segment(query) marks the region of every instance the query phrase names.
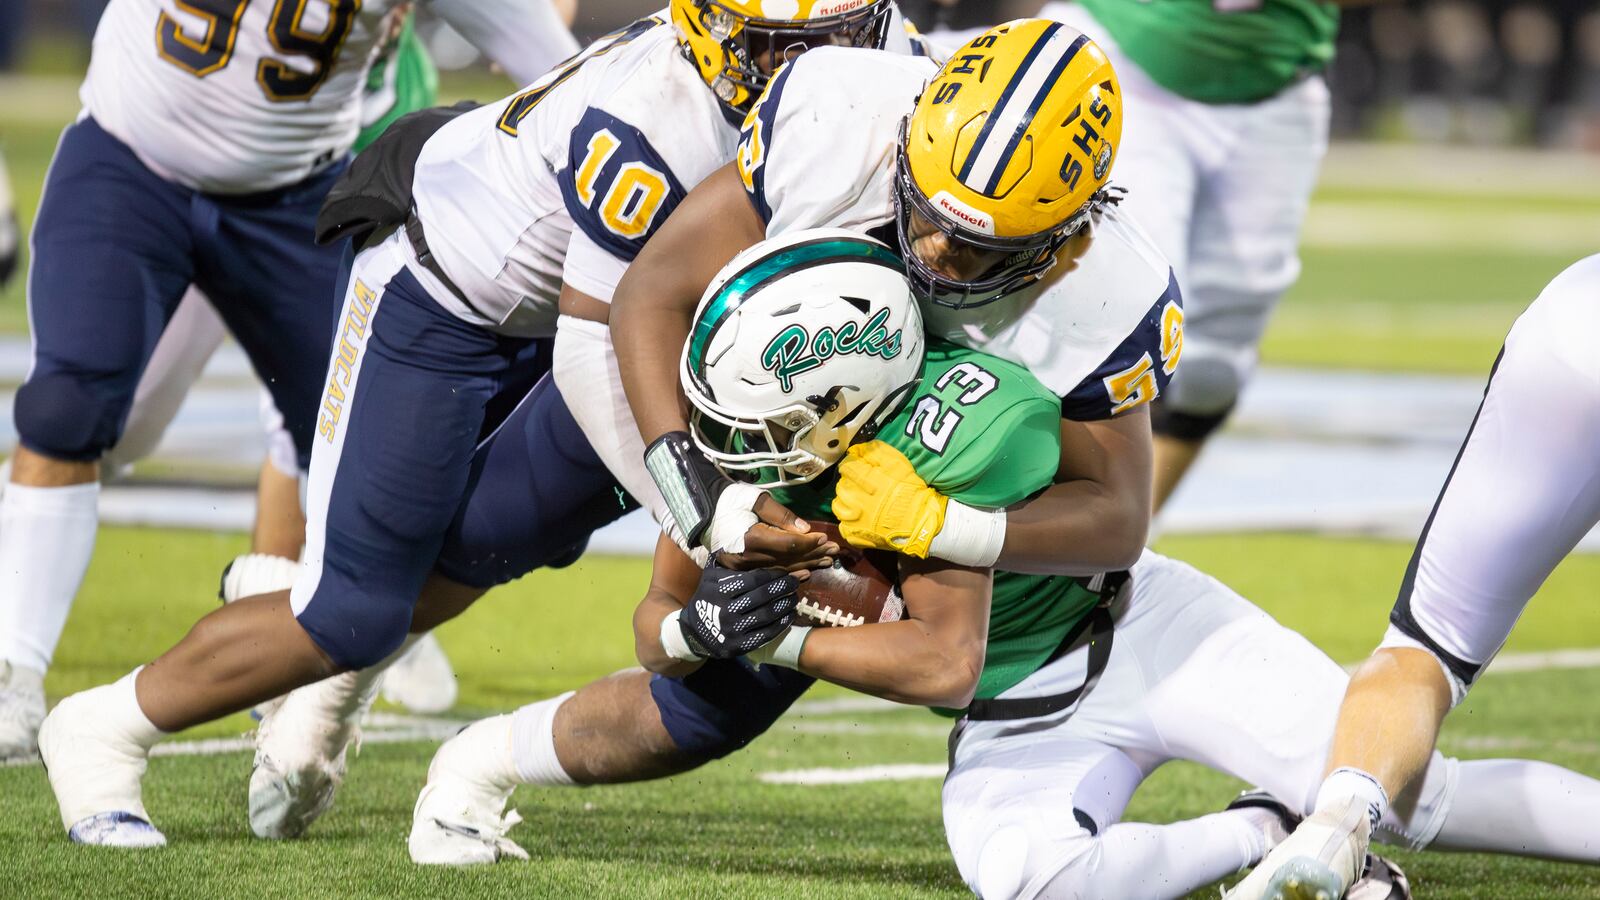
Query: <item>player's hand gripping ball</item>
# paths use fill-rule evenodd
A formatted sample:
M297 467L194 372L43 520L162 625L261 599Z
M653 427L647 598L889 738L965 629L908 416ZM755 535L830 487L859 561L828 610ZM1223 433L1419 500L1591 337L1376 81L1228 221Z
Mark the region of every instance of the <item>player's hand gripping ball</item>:
M796 624L816 626L849 626L896 621L903 617L904 605L897 588L897 565L895 554L870 550L862 551L847 545L833 524L812 522L812 529L822 532L841 546L841 552L832 567L810 570L809 578L800 584Z
M797 579L778 569L734 570L712 564L705 568L692 598L678 618L678 622L691 649L701 656L716 659L728 659L743 655L770 641L791 624L795 616Z
M947 498L927 485L904 455L886 443L877 440L852 446L838 468L839 476L832 508L840 524L840 533L851 545L926 558L933 538L943 529Z

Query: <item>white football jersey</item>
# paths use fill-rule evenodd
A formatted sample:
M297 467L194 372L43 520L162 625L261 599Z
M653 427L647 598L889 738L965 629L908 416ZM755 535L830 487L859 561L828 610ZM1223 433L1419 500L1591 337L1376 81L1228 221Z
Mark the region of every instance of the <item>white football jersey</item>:
M158 174L181 185L210 193L243 195L292 185L345 155L360 129L360 95L388 14L394 13L402 0L275 0L111 0L98 23L87 77L79 93L85 110ZM557 48L577 49L568 34L552 43L546 0L440 0L431 4L515 76L535 77L556 60L549 54ZM498 12L498 27L492 29L485 13Z
M739 139L738 118L724 109L691 62L684 58L667 9L601 38L519 94L453 119L427 142L418 161L413 182L414 199L430 253L461 294L449 290L422 267L413 267L438 302L464 320L510 335L533 336L553 334L561 282L608 303L626 267L692 187L732 159ZM916 52L897 13L888 27L890 52Z
M1060 254L1062 261L1038 285L985 305L958 310L924 301L924 317L929 333L1026 366L1046 387L1062 396L1064 416L1086 420L1106 418L1156 399L1178 364L1182 339L1182 302L1165 258L1127 214L1110 205L1095 219L1087 248L1073 260L1067 259L1076 241ZM752 203L767 224L768 238L797 229L831 226L873 232L894 246L894 176L899 127L937 67L931 60L902 58L867 50L822 47L790 63L768 86L742 135L738 160Z

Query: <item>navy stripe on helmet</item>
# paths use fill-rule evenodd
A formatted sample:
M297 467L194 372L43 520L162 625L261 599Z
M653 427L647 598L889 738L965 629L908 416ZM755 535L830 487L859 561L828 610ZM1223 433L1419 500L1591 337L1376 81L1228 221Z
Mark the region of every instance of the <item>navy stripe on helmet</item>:
M1062 26L1058 23L1051 23L1042 33L1029 50L987 117L983 127L968 154L958 175L958 180L965 183L994 125L999 113L1004 107L1032 64L1052 37Z
M1089 40L1087 36L1079 35L1062 56L1031 101L1023 118L1019 122L985 186L983 193L991 195L997 188L1000 180L1020 142L1036 113L1075 55Z

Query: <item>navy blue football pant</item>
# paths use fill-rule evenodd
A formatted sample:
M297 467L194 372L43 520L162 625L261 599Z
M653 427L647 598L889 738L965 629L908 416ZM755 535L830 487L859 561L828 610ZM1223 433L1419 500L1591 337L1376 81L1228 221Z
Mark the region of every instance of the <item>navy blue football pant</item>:
M770 665L757 667L741 658L726 660L707 660L697 671L679 679L654 675L649 685L664 726L678 750L700 762L720 758L742 748L767 730L816 680L791 669Z
M34 346L33 368L16 396L14 416L22 445L38 453L63 460L94 461L120 438L139 379L160 336L189 283L201 287L247 354L284 418L304 466L308 459L335 308L334 288L343 248L316 246L312 226L323 199L346 165L341 162L295 185L267 193L243 196L207 195L167 181L144 166L129 148L87 117L65 128L50 168L33 233L28 301Z
M361 668L382 660L404 640L421 587L432 570L470 586L487 587L508 581L541 566L570 563L593 531L634 507L585 439L548 375L553 340L504 337L455 317L436 302L407 266L402 235L358 255L352 266L318 419L307 494L308 529L305 562L292 592L292 606L300 624L331 659L345 668ZM497 429L492 421L494 409L517 397L525 398Z

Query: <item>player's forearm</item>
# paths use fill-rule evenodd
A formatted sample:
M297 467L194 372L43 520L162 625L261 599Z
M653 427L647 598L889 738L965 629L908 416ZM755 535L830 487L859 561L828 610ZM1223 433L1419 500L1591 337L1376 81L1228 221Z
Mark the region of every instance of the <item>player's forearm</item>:
M995 568L1007 571L1034 574L1067 575L1090 575L1129 568L1139 557L1146 541L1151 514L1148 493L1119 491L1095 480L1081 479L1054 484L1040 495L1007 511L1005 539Z
M670 677L683 677L698 669L702 662L685 660L673 656L664 645L662 639L663 622L669 616L682 608L677 600L664 592L652 589L636 608L633 621L635 636L636 657L641 666L652 672Z
M941 635L918 619L845 628L816 628L811 631L800 656L801 672L869 694L905 704L961 709L972 700L984 662L984 643L982 634L961 636Z
M995 568L1031 574L1088 575L1124 569L1136 562L1144 547L1152 514L1153 456L1148 410L1142 407L1110 419L1082 422L1063 419L1060 425L1061 454L1054 484L1041 494L1007 511L1006 534Z
M632 281L630 272L619 286L611 309L610 326L625 394L644 443L647 447L657 438L670 432L687 430L688 424L678 386L677 367L679 354L688 336L693 307L692 301L685 305L680 297L659 297L652 303L648 289Z

